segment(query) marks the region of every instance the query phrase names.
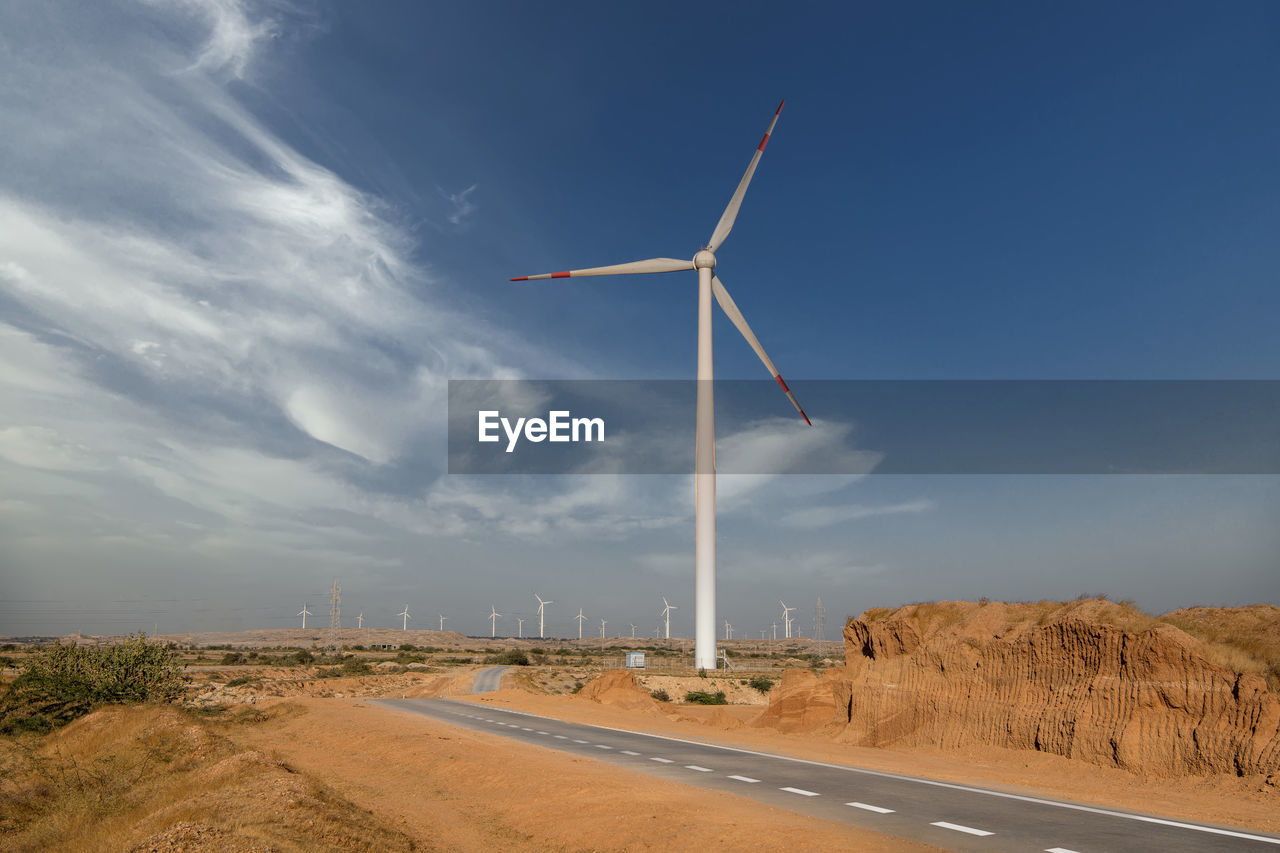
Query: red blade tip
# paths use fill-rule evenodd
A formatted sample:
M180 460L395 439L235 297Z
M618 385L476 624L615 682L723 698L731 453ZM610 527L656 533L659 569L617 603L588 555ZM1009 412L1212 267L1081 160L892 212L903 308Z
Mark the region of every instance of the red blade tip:
M779 115L785 103L785 98L780 103L774 115Z
M525 281L529 280L529 277L525 276L526 277L515 277L508 280L512 281Z

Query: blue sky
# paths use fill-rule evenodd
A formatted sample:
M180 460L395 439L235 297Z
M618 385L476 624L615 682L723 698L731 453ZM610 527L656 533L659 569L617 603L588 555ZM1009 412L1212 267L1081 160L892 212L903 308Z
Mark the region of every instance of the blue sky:
M490 602L505 614L531 613L534 590L560 603L549 628L567 635L575 609L651 631L662 593L683 606L672 629L691 633L692 523L688 481L681 478L496 479L443 477L444 383L451 378L688 378L694 371L695 292L690 274L510 284L509 276L692 253L706 240L779 99L788 101L717 271L788 380L873 378L1273 378L1280 374L1279 312L1280 122L1274 104L1280 13L1273 4L916 4L887 6L740 4L331 4L191 1L49 5L0 11L0 626L0 632L286 626L339 575L348 607L383 625L407 602L424 627L442 609L456 629L482 633ZM724 478L720 522L720 611L753 635L776 619L776 599L824 600L832 617L919 599L1068 597L1101 591L1158 610L1194 603L1280 602L1280 486L1264 477L868 477ZM721 316L715 321L718 376L765 378L756 358Z

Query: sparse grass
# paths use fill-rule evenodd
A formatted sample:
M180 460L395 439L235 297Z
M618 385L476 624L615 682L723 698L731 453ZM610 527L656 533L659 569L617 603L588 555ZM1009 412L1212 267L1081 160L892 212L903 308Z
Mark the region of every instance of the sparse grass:
M406 851L414 848L410 838L311 779L257 752L242 751L195 715L155 706L106 709L45 737L11 738L0 742L0 849L19 851L111 851L135 849L187 849L194 838L202 839L199 849L268 849L284 851L352 849Z
M651 696L656 700L660 702L670 702L671 700L669 693L664 689L658 689L651 692Z

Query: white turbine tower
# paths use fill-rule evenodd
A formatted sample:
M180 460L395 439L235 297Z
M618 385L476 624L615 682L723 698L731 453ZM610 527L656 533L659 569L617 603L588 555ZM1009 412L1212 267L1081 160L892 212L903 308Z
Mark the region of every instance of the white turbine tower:
M636 635L636 631L637 627L634 623L629 623L631 630L631 638L635 639Z
M448 618L442 614L438 614L439 620L439 630L442 631L444 630L443 625L444 621Z
M489 617L491 622L491 638L496 637L496 619L503 615L496 612L496 610L491 604L491 613Z
M583 623L586 618L583 614L582 608L580 608L580 611L577 617L573 617L578 621L579 631L579 639L581 640L583 637Z
M523 638L523 622L526 621L525 618L517 617L518 627L518 634L519 638Z
M539 602L538 610L539 624L539 638L545 638L544 627L544 617L545 605L555 603L553 600L542 600L535 592L534 596Z
M777 639L777 625L776 620L772 625L772 638L775 642Z
M363 612L361 611L357 617L358 621L358 628L363 629Z
M601 638L602 640L606 638L605 629L607 623L605 619L601 617Z
M302 616L302 628L305 629L306 627L306 617L313 614L309 610L307 604L304 603L304 607L299 613L294 615Z
M402 631L407 630L407 622L411 617L406 603L403 611L395 615L402 617Z
M665 621L665 638L669 640L670 638L670 611L676 609L680 609L676 606L671 605L663 595L664 609L661 615Z
M716 500L712 337L712 297L744 337L805 421L809 420L752 331L721 281L714 275L716 253L732 229L744 197L782 108L780 103L741 180L706 245L690 260L659 258L601 267L513 278L512 281L640 273L655 273L696 270L698 275L697 393L696 400L695 473L695 665L702 669L715 669L717 660L715 630L716 603L715 558L715 522Z
M796 610L796 607L788 607L780 599L779 602L783 609L783 613L785 628L785 637L789 639L792 637L791 627L793 620L789 615L790 612Z

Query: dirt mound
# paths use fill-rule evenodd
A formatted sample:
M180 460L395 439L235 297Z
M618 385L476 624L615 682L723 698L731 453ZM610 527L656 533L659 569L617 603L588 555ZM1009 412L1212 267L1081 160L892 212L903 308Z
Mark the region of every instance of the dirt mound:
M612 670L588 682L577 695L594 702L629 709L657 709L657 702L636 680L633 674L626 670Z
M1046 602L1027 604L944 602L869 612L845 625L846 667L819 679L805 673L785 679L757 724L787 730L815 730L827 727L842 740L864 746L933 746L951 750L983 745L1039 751L1161 776L1273 773L1280 769L1280 699L1258 675L1221 666L1204 642L1167 623L1147 616L1124 604L1092 599L1068 603Z
M247 724L235 715L216 725L170 707L106 707L40 739L0 741L0 816L0 848L18 851L113 851L226 850L235 853L329 849L411 850L411 839L319 782L261 751L237 747L223 732ZM281 709L259 717L288 718L297 710Z

